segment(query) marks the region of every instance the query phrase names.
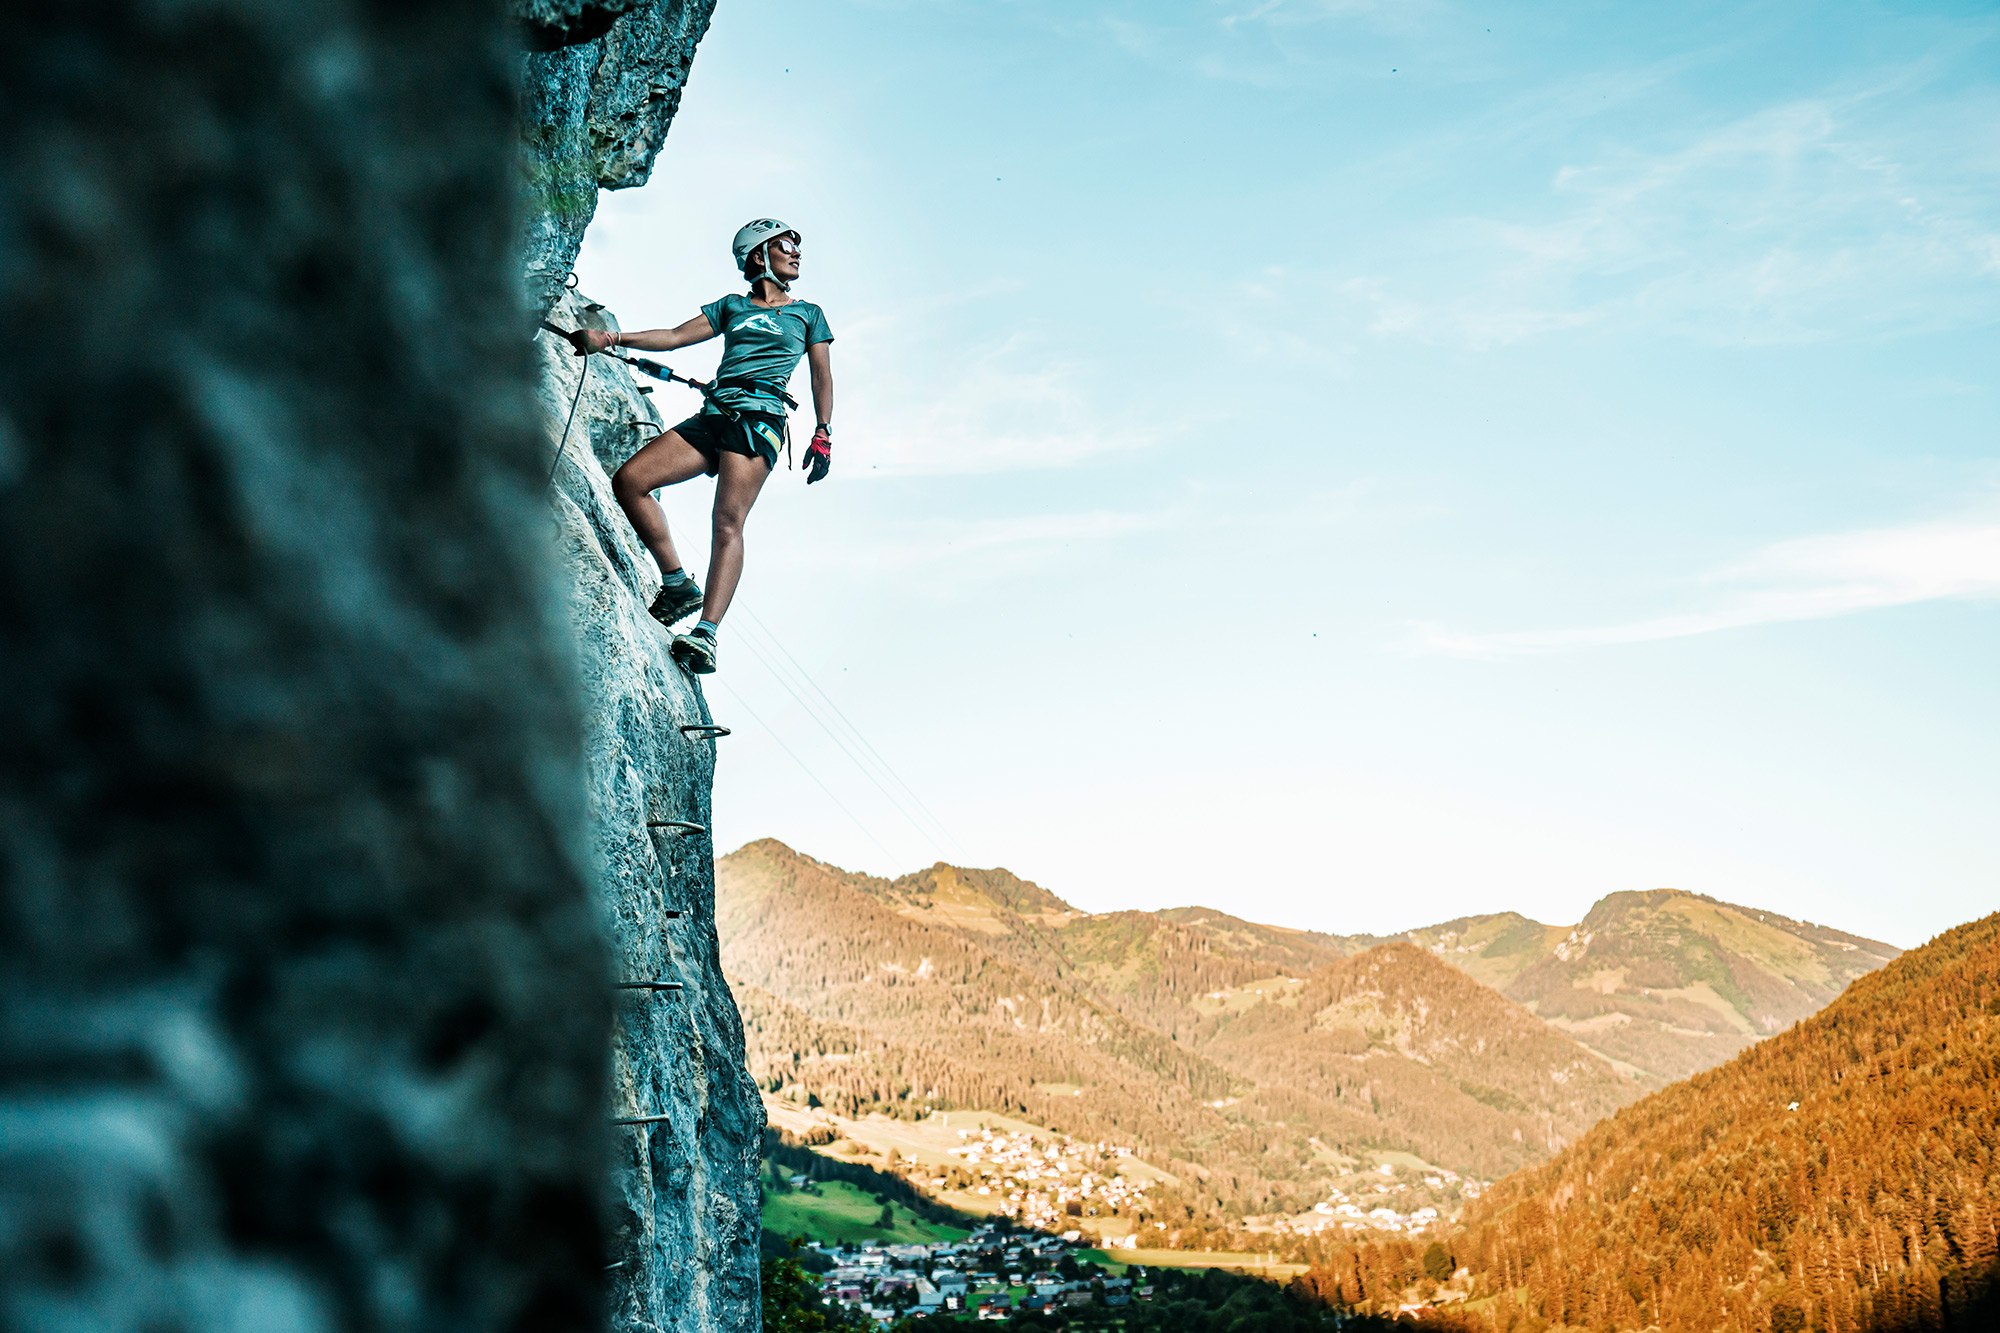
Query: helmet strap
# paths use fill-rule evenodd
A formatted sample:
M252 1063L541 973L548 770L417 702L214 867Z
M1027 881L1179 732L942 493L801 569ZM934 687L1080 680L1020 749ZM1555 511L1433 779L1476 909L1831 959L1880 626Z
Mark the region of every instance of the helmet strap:
M769 281L781 291L789 295L790 284L777 276L770 260L768 249L771 241L767 240L751 253L762 260L762 270L754 275L748 275L753 294L759 281Z

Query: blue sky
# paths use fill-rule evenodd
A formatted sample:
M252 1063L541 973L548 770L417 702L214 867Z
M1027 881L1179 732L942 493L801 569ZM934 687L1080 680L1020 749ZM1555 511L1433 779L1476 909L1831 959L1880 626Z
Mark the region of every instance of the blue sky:
M836 469L830 485L777 476L750 521L748 575L709 697L729 724L715 791L718 847L769 834L845 867L895 874L940 860L1010 867L1091 910L1201 903L1288 925L1377 932L1505 908L1568 923L1610 891L1676 886L1907 944L2000 906L2000 22L1993 4L1471 5L1320 0L963 3L722 0L649 187L603 196L578 272L630 328L676 323L737 285L727 242L750 216L783 216L806 238L801 296L822 303L837 337ZM704 552L707 490L665 494L684 552ZM717 343L675 358L694 374L713 367Z

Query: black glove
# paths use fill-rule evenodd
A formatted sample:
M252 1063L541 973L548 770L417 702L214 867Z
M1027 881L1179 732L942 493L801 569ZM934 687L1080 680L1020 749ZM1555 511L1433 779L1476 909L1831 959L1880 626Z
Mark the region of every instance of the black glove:
M830 428L825 424L819 424L805 453L803 466L807 474L806 479L808 485L825 478L828 474L831 464L831 447Z

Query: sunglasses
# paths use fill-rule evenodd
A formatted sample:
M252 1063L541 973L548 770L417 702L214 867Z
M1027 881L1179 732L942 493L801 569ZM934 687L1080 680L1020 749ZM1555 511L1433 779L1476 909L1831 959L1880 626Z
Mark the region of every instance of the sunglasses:
M788 237L778 237L772 243L779 252L787 255L796 256L801 253L799 244L794 240Z

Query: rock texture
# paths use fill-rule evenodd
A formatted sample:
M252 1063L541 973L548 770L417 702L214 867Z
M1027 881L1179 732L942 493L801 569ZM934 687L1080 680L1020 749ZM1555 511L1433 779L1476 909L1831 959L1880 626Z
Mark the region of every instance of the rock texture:
M512 0L529 42L520 68L527 299L536 310L551 306L573 265L600 191L644 185L678 107L696 48L709 23L715 0Z
M760 1195L755 1177L764 1121L761 1099L744 1066L744 1037L736 1003L722 975L715 918L714 853L708 834L711 779L718 742L702 729L713 722L696 681L670 660L668 637L645 611L660 583L651 558L638 543L610 491L609 472L664 424L623 365L601 355L582 362L557 338L542 336L542 402L553 474L550 496L559 548L566 567L585 695L587 793L602 900L619 972L625 980L680 982L682 991L624 990L614 1033L613 1116L666 1116L664 1123L621 1128L616 1150L611 1327L620 1332L754 1330L759 1322ZM606 311L574 293L565 293L551 319L560 327L615 327ZM576 412L559 460L555 452L574 403Z
M99 0L11 11L0 69L0 661L7 719L0 731L0 1327L15 1330L596 1330L602 1319L610 966L590 888L575 670L556 584L516 286L514 38L499 7L467 0L386 5L300 0L165 4Z

